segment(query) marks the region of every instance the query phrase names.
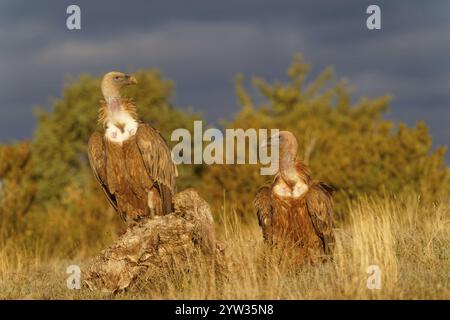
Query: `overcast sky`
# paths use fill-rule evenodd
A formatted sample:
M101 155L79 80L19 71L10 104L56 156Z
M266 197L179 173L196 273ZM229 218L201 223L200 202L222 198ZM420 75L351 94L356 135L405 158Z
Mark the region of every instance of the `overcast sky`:
M111 70L131 71L142 68L157 68L176 83L175 106L190 106L204 113L210 121L230 116L237 108L233 88L233 76L242 71L246 76L259 75L271 80L285 80L285 71L295 53L302 53L313 65L313 74L330 65L334 66L338 76L347 78L356 89L355 94L373 97L387 93L394 94L389 117L412 125L421 119L426 121L437 145L448 144L450 137L450 1L401 1L334 1L229 0L225 1L147 1L105 1L32 1L0 0L0 141L7 142L31 137L35 124L33 109L36 105L49 106L49 96L59 97L65 76L88 72L98 75ZM82 31L68 31L66 27L66 9L69 4L78 4L82 11ZM382 31L369 31L366 27L366 7L371 4L378 4L382 11Z

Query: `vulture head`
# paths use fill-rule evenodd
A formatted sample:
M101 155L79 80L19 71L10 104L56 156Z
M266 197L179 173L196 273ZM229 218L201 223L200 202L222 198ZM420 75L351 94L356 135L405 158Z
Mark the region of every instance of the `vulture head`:
M289 131L281 131L277 134L275 134L265 141L262 144L263 147L272 146L278 146L280 151L280 156L283 157L283 155L290 154L295 154L297 153L298 145L296 137Z
M278 162L280 166L280 172L294 168L298 145L297 140L295 136L291 132L287 131L280 131L279 133L272 136L262 143L262 147L267 147L269 146L274 147L278 147L279 152L278 156L279 156Z
M129 85L133 85L137 84L136 78L127 74L120 72L110 72L105 74L102 81L101 85L101 89L104 97L106 101L110 101L111 99L115 99L120 98L120 89L124 87Z

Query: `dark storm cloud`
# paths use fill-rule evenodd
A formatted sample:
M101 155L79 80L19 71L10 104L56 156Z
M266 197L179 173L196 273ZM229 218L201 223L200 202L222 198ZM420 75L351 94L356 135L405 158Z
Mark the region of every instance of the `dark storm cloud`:
M31 136L34 125L34 116L31 110L35 105L48 105L47 97L58 95L65 75L86 72L99 74L112 69L131 70L141 68L158 68L176 82L176 106L191 106L207 115L210 120L228 116L237 110L233 93L232 77L239 72L261 75L270 79L279 78L284 79L284 72L294 53L301 52L314 66L315 74L328 65L333 65L339 76L345 76L356 87L358 95L376 96L391 92L395 97L392 106L391 118L412 124L421 119L426 120L437 143L447 145L450 135L445 119L449 119L450 85L450 19L445 13L450 11L450 4L446 1L272 1L257 0L235 1L42 1L30 2L5 0L0 2L0 97L3 103L0 113L0 140L7 141ZM74 2L82 7L82 31L72 32L65 29L65 8ZM370 31L365 28L365 9L374 2L382 7L382 31Z

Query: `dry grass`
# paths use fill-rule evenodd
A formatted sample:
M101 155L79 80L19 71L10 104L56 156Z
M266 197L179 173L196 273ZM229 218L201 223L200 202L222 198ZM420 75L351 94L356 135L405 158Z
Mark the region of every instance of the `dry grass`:
M80 290L67 290L65 268L71 264L86 265L99 246L84 241L77 249L77 253L70 255L65 259L62 253L56 254L52 248L56 243L36 241L35 247L25 246L23 242L13 238L0 240L0 298L7 299L39 298L50 299L79 299L104 298L127 299L322 299L450 299L450 211L449 202L431 205L422 205L417 197L409 197L401 199L386 198L381 200L363 198L349 205L349 220L343 225L338 225L336 250L333 261L322 265L293 268L290 260L292 256L289 250L274 250L262 244L260 232L256 224L242 225L234 214L225 210L217 220L222 222L217 228L218 237L225 243L229 270L227 281L220 281L211 270L211 266L198 257L192 257L189 272L176 268L159 277L152 285L141 283L130 291L112 296ZM367 269L368 265L377 265L381 268L382 288L378 290L368 290L367 285ZM43 235L43 239L51 239Z

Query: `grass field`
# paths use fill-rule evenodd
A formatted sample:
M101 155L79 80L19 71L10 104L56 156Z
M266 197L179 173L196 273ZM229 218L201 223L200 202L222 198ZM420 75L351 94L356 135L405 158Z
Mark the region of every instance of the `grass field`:
M96 241L94 231L90 233L92 238L80 240L70 254L55 252L54 247L66 242L70 244L71 235L60 236L59 240L49 235L62 223L50 225L39 234L33 236L33 243L17 235L2 236L0 240L0 299L96 299L100 298L117 299L450 299L450 203L424 205L417 197L411 196L401 199L387 198L380 200L363 198L350 204L348 218L345 223L339 223L336 227L337 242L333 261L318 266L292 267L291 259L292 255L289 250L277 251L264 245L257 223L242 225L232 212L222 212L217 220L217 237L226 245L226 259L229 269L227 281L219 281L210 267L200 258L192 259L189 272L181 270L170 270L151 285L142 284L129 291L112 296L85 290L70 290L66 288L67 265L76 264L83 268L101 247L114 240L117 229L114 215L110 211L103 225L103 239ZM381 271L381 289L367 289L368 265L378 265ZM64 228L78 230L79 226L72 226L77 220L69 220Z

